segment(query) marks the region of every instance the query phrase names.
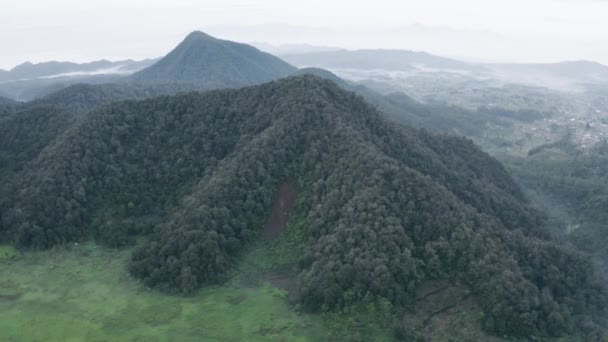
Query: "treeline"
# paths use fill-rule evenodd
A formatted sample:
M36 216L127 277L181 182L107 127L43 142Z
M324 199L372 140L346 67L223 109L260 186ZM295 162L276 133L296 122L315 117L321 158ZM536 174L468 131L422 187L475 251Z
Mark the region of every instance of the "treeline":
M223 280L248 242L259 236L278 185L290 179L301 184L304 237L297 296L303 307L312 310L334 310L369 297L384 298L398 306L408 304L421 281L436 278L451 278L466 282L479 297L485 311L484 326L495 334L515 336L561 336L585 328L589 337L594 333L594 317L604 311L607 293L597 282L588 260L546 239L540 228L547 222L544 216L532 208L502 166L465 139L435 135L389 123L360 98L316 77L304 75L240 90L213 91L114 104L89 113L40 153L20 174L14 190L3 204L0 239L25 247L44 248L93 236L109 245L124 245L143 235L147 238L135 248L129 270L146 284L165 291L188 294L202 286Z

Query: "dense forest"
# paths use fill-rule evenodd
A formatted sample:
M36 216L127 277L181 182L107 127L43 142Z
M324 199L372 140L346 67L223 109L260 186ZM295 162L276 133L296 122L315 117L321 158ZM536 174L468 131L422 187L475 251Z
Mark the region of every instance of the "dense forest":
M152 85L148 84L147 85L132 83L109 83L100 85L84 84L77 84L58 91L36 100L30 101L23 106L29 108L44 106L57 106L81 112L85 112L99 106L119 101L143 99L163 95L172 95L182 92L186 92L198 90L210 90L207 88L187 83L160 83Z
M130 273L148 285L167 292L187 294L202 286L223 281L247 245L260 236L278 186L288 181L304 185L300 190L304 216L297 298L303 308L313 311L335 310L370 297L389 300L395 307L409 304L419 283L429 279L453 279L469 285L484 308L484 327L495 334L513 336L559 336L582 331L591 340L598 337L597 316L604 313L607 297L588 259L550 240L544 230L549 220L531 206L501 164L477 148L470 140L434 134L390 123L358 96L315 76L299 76L243 89L192 93L105 105L83 115L64 131L40 131L42 136L59 133L41 152L35 143L24 149L14 137L7 146L26 150L24 160L36 155L15 177L1 203L0 240L25 248L46 248L92 237L113 247L131 244L143 236L132 256ZM44 120L60 128L63 116L58 111Z
M27 109L17 110L13 109L3 115L0 114L0 178L4 172L14 172L20 170L25 163L35 158L42 149L63 132L73 123L76 117L75 113L60 107L44 106Z
M122 84L104 84L100 85L80 84L74 85L37 100L24 103L16 103L9 105L0 105L0 176L3 184L0 188L5 188L10 181L9 176L20 170L26 163L36 158L43 149L72 125L89 110L115 102L133 99L143 99L166 94L172 94L201 88L190 84L160 84L152 85Z

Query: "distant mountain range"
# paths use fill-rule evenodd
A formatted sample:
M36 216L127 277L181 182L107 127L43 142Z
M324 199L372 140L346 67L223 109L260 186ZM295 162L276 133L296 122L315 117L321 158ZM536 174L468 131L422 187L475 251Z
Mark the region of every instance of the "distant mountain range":
M277 56L295 54L313 53L322 52L340 51L344 49L338 47L324 46L320 46L308 44L272 44L261 42L252 42L250 44L261 50L272 54Z
M356 81L369 79L369 72L388 72L374 78L388 76L395 71L414 75L418 73L436 74L456 73L479 78L489 78L509 83L541 86L563 90L586 84L608 83L608 67L598 63L586 61L573 61L543 64L505 64L471 63L422 52L379 49L351 50L302 44L273 45L264 43L253 43L261 49L280 55L281 59L248 45L215 38L197 30L188 36L175 49L162 59L149 59L141 61L126 60L113 62L104 60L81 64L68 62L24 63L8 71L0 69L0 96L22 101L39 98L77 83L100 84L125 81L133 83L155 84L179 83L182 91L190 83L190 88L199 90L254 85L294 74L298 69L293 66L322 68L336 73L341 77Z
M311 53L283 55L280 57L293 64L299 66L316 67L334 69L363 69L367 70L371 69L386 70L409 71L421 68L468 70L476 70L480 67L471 64L447 58L432 55L425 52L418 52L403 50L387 50L380 49L376 50L348 50L317 52Z
M285 60L299 67L311 67L324 68L336 73L343 78L354 81L362 81L380 88L390 88L397 84L403 85L408 84L407 77L423 75L427 78L435 78L438 83L443 79L463 76L481 80L492 80L499 84L520 84L547 88L560 91L578 91L590 85L608 84L608 66L588 61L569 61L557 63L500 64L464 62L457 60L433 55L423 52L415 52L403 50L341 50L281 55Z
M218 39L198 31L192 33L170 53L152 66L134 74L128 77L128 81L149 83L186 82L209 88L237 87L258 84L293 74L297 69L276 57L261 51L249 45Z
M113 61L102 60L86 63L58 62L54 61L34 64L29 62L26 62L15 67L9 71L0 70L0 82L22 81L43 78L55 78L71 76L80 76L103 75L113 74L120 75L125 75L133 73L143 69L153 64L157 60L151 59L148 59L140 61L128 60L111 62Z

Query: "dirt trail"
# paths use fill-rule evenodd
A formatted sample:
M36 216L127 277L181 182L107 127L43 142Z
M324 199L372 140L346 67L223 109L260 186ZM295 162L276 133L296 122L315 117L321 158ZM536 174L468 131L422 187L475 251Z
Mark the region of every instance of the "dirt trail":
M297 193L294 185L290 183L283 183L280 187L276 196L275 199L270 217L266 225L265 232L265 238L268 240L273 240L277 238L280 233L284 230L288 221L289 213L295 202L297 197Z

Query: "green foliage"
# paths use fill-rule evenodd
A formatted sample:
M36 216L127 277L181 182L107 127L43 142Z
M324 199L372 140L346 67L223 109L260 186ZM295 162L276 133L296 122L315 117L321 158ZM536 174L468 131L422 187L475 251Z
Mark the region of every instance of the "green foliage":
M500 335L564 335L602 311L606 302L604 288L595 284L593 271L585 258L546 240L541 228L546 218L528 205L521 191L501 165L466 139L435 135L389 123L360 98L316 77L304 75L240 90L213 91L114 104L88 113L27 165L17 179L15 190L3 205L1 239L25 247L45 248L93 236L112 245L129 244L135 237L146 235L134 252L128 270L148 286L173 293L192 294L202 286L225 281L267 219L278 185L294 179L301 187L295 241L302 241L296 295L301 308L314 311L337 311L381 298L396 308L410 303L416 286L426 279L449 277L462 279L479 295L486 317L485 326Z
M294 311L282 297L283 291L267 286L208 286L189 297L167 296L147 288L130 277L126 269L130 253L127 249L111 249L90 243L83 243L41 252L25 252L17 259L3 260L0 256L0 341L7 341L189 341L312 341L327 341L327 327L318 317Z
M5 115L0 115L0 175L4 172L14 172L20 170L26 162L33 160L40 152L45 147L58 136L62 133L74 122L76 115L72 112L59 107L45 106L29 109L17 110Z

